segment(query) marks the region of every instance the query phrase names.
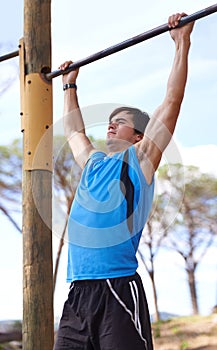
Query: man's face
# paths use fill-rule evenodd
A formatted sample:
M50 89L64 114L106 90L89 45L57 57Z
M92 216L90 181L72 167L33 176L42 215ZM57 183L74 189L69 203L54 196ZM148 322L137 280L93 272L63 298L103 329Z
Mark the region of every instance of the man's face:
M110 151L120 151L125 149L139 141L140 141L141 137L141 135L136 134L134 129L133 116L126 111L122 111L114 116L111 120L108 126L106 141L107 146Z

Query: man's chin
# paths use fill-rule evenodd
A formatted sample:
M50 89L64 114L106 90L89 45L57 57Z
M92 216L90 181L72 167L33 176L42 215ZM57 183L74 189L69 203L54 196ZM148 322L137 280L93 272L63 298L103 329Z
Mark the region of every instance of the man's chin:
M107 138L106 141L106 145L109 151L112 152L119 152L131 146L131 143L127 142L129 141L123 140L112 138Z

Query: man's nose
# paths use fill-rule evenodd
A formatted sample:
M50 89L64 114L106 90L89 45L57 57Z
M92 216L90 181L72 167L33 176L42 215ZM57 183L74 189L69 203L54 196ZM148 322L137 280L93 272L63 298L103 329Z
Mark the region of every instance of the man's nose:
M110 122L108 128L108 130L113 129L115 129L117 127L117 123L115 122Z

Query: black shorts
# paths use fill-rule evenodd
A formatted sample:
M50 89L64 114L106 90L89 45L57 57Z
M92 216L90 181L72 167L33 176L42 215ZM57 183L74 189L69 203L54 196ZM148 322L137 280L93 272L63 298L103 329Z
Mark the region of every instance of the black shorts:
M63 313L60 322L55 346L53 350L70 350L74 349L85 350L153 350L150 321L150 318L145 294L140 276L136 273L134 276L101 280L77 281L72 283L68 298L64 305Z

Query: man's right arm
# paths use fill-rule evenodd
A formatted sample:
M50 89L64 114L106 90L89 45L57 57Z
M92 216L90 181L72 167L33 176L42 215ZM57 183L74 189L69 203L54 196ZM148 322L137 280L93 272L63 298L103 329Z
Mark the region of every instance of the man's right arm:
M76 161L82 169L84 167L87 161L91 152L94 148L90 141L85 132L85 128L81 112L79 106L76 88L69 88L64 91L64 113L63 117L64 123L64 129L65 135L68 141L74 157ZM75 84L78 73L78 70L76 70L64 75L63 76L63 84ZM64 63L59 67L62 70L66 69L73 61L68 61Z

